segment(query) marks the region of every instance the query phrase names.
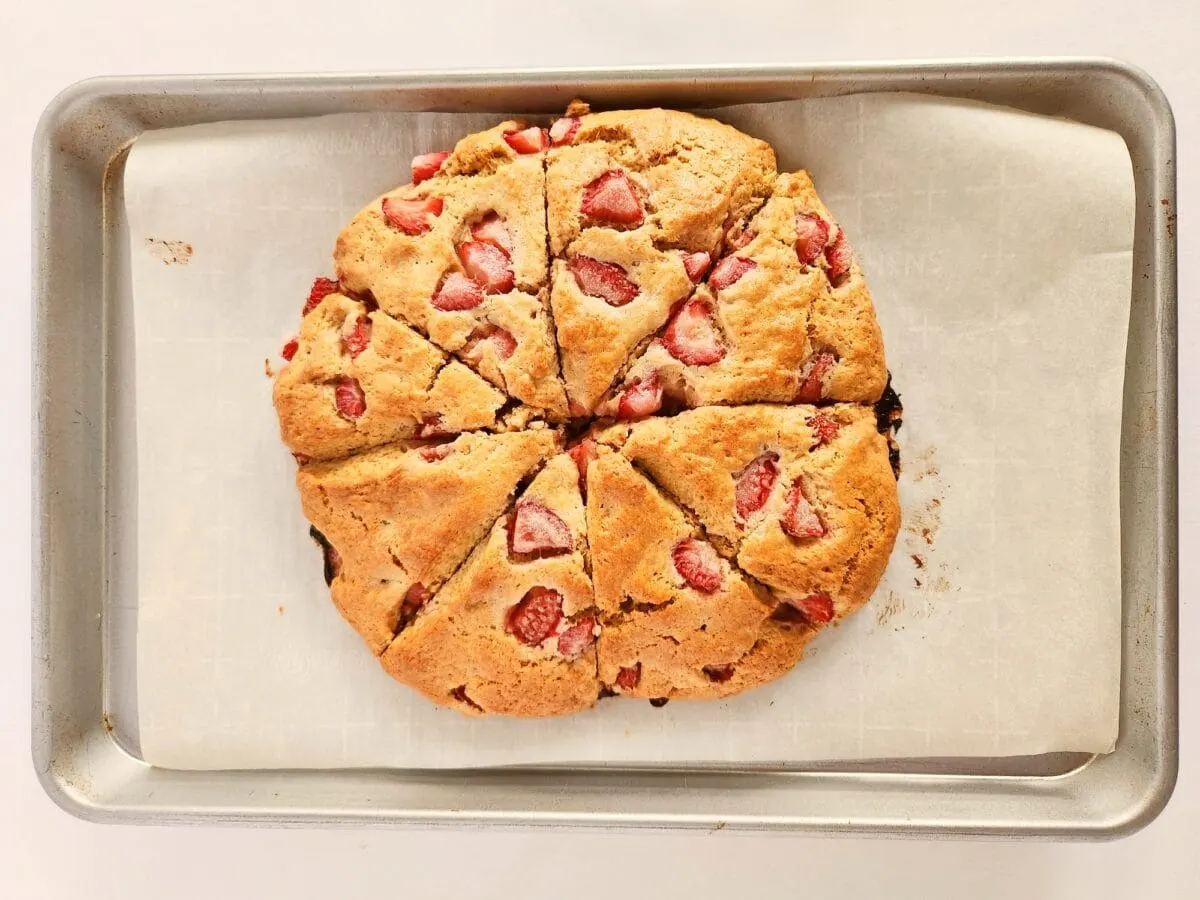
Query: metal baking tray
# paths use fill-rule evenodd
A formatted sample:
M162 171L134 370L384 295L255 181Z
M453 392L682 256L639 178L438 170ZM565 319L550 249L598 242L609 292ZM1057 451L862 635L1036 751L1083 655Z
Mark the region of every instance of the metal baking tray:
M1153 819L1169 799L1177 772L1177 540L1175 138L1171 107L1146 74L1110 60L1060 59L706 68L96 79L67 88L45 111L34 139L34 437L33 754L37 774L50 797L74 815L97 821L197 822L555 825L1107 837L1131 832ZM660 105L690 108L880 91L902 91L978 100L1101 126L1123 135L1132 159L1137 204L1133 286L1124 388L1121 460L1123 640L1120 735L1113 754L1054 754L1036 758L879 761L763 769L513 768L465 771L388 770L187 772L153 768L138 757L130 661L136 618L132 560L136 559L136 530L107 501L136 489L134 463L113 449L130 441L136 410L112 387L132 352L128 266L121 195L125 148L145 130L232 119L311 116L350 111L559 111L576 95L604 108Z

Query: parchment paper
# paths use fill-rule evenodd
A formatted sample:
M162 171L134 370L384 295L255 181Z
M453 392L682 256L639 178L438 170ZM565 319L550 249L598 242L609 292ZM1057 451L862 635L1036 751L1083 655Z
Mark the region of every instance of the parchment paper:
M446 766L550 762L772 762L912 756L994 756L1112 749L1117 731L1119 676L1118 438L1131 272L1133 192L1129 157L1119 137L1101 130L993 108L895 94L729 108L716 115L774 144L783 170L806 167L851 238L869 279L905 414L901 492L905 523L886 577L869 606L841 627L827 630L791 676L728 702L649 704L612 699L577 717L545 721L472 720L431 705L387 676L330 604L293 485L294 463L279 441L264 364L293 332L312 277L330 273L332 244L340 227L371 197L408 179L408 159L499 120L493 115L350 115L307 120L234 122L147 133L133 146L125 173L136 328L137 492L138 552L138 696L142 752L150 764L182 768Z

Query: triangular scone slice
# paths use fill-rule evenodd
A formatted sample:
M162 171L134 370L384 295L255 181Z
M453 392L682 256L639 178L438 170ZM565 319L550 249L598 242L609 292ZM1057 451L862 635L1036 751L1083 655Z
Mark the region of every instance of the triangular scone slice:
M493 427L505 396L464 365L454 361L411 328L383 312L340 293L330 293L304 316L291 360L280 370L273 389L283 442L300 458L327 459L398 440Z
M612 384L635 346L665 322L673 305L688 295L693 288L679 253L658 250L646 234L638 232L623 233L605 229L588 229L575 241L567 258L555 260L551 300L567 392L573 416L590 413Z
M505 508L522 478L556 450L557 434L547 429L496 435L466 434L445 445L391 445L343 460L302 466L296 476L304 513L327 542L336 564L330 566L332 597L341 612L374 651L379 654L418 607L459 566Z
M780 456L777 479L751 522L753 529L743 540L737 558L740 568L770 588L782 605L780 613L818 625L849 614L866 603L880 581L901 524L897 485L889 460L887 439L877 431L872 409L837 405L830 407L795 407L797 413L807 412L814 426L816 445L806 454Z
M621 694L652 699L723 697L777 678L797 661L814 630L801 622L798 627L772 620L773 603L703 540L685 516L622 456L601 447L588 472L588 519L596 597L602 628L597 649L600 683Z
M514 397L557 418L565 417L566 407L546 301L547 271L543 167L540 157L520 157L488 174L435 178L388 192L360 212L338 237L334 258L340 282L350 290L372 296L382 309L413 326L440 347L465 357L480 339L496 341L498 362L483 373L498 386L507 388Z
M440 704L449 704L467 714L538 716L570 714L591 706L597 701L595 642L598 627L586 558L586 525L576 463L562 453L550 460L509 512L495 523L488 538L412 623L393 641L380 660L391 675Z
M561 256L589 225L641 231L660 246L699 252L714 252L730 224L750 215L769 193L776 174L774 151L769 145L720 122L672 110L646 109L567 116L551 129L552 146L547 158L547 211L552 255Z

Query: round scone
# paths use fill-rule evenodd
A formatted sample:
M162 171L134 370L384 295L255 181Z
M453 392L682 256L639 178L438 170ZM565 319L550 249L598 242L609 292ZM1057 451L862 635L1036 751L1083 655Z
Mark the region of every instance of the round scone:
M283 440L296 457L302 507L322 548L333 602L392 676L431 700L469 715L549 716L579 712L612 695L651 700L723 698L776 679L791 669L820 630L867 603L891 554L900 518L888 417L874 412L889 378L870 294L846 237L804 173L778 174L771 147L714 120L662 109L594 113L576 103L548 129L513 120L412 160L411 182L371 201L338 236L333 258L338 280L317 279L273 392Z

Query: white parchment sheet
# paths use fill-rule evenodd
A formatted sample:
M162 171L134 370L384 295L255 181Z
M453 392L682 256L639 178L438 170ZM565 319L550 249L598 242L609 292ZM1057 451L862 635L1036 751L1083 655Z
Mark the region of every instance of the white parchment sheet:
M1118 443L1131 270L1133 191L1129 157L1119 137L1105 131L995 108L899 95L872 95L725 109L716 115L774 144L783 170L807 167L862 258L884 333L890 367L904 402L902 498L905 523L886 577L869 606L842 626L827 630L788 678L727 702L650 704L613 699L573 718L537 721L475 720L435 707L388 677L332 607L293 485L294 463L279 441L264 364L293 332L313 276L331 273L330 253L339 228L373 196L408 179L409 158L498 121L493 115L348 115L308 120L234 122L147 133L131 149L125 178L135 304L138 521L138 697L142 751L151 764L181 768L447 766L550 762L770 762L912 756L1001 756L1064 750L1108 752L1116 739L1119 681Z

